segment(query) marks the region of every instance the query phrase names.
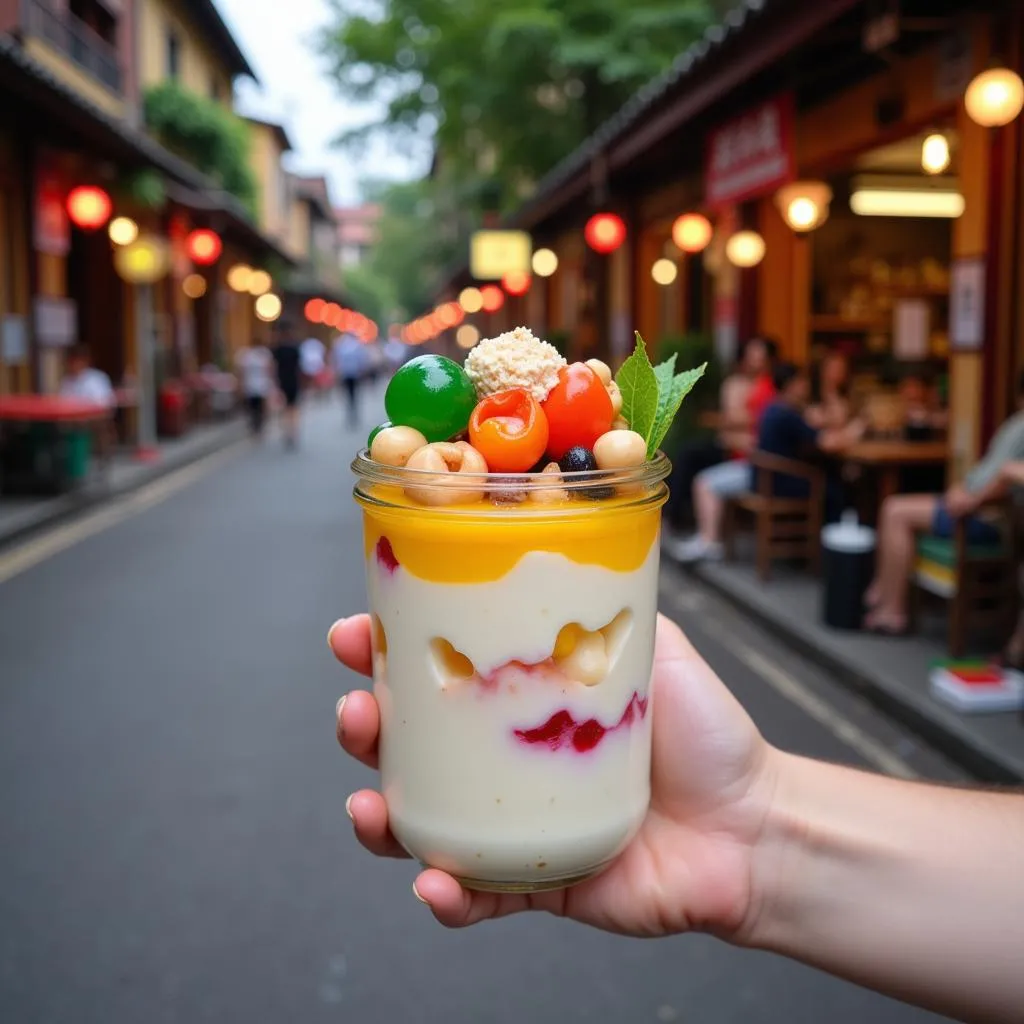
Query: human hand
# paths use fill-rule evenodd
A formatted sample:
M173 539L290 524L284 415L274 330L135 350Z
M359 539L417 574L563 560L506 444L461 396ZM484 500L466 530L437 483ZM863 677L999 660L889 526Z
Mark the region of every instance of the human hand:
M738 941L752 933L760 905L754 855L772 803L778 759L748 716L674 623L659 615L654 665L652 797L649 811L637 837L605 873L570 889L532 894L499 894L467 891L452 876L433 868L417 876L414 891L441 923L454 928L527 910L543 910L615 933L650 937L701 929ZM366 765L376 769L380 715L371 693L354 689L339 704L336 735L343 749ZM346 807L360 842L374 854L389 857L408 857L389 829L387 807L381 793L365 789L350 796ZM336 622L327 641L341 663L367 676L371 673L370 628L366 614Z
M949 515L954 518L961 518L976 510L977 504L975 498L960 485L955 485L946 492L943 500Z

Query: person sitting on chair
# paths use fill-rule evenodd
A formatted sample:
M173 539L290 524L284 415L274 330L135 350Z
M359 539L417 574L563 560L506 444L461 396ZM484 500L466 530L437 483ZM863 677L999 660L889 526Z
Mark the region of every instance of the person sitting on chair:
M1017 383L1018 412L1006 421L994 437L983 459L968 473L963 482L948 489L944 495L914 494L892 496L883 503L879 521L878 571L865 597L870 611L865 621L866 628L882 633L900 635L907 629L907 600L910 577L915 555L915 534L929 530L934 536L947 539L953 537L955 521L966 517L968 543L978 545L997 543L1002 535L995 524L976 514L986 503L1008 492L1004 471L1008 463L1024 460L1024 377L1023 373Z
M109 376L91 365L91 353L87 345L76 345L67 350L65 375L60 387L60 396L74 398L113 409L115 402L115 394Z
M853 421L844 428L819 429L806 422L805 413L810 396L810 382L806 372L789 363L778 363L773 372L776 398L765 410L760 420L757 448L765 453L796 460L802 457L808 448L835 452L864 434L861 421ZM724 556L721 535L726 501L756 487L749 464L743 462L743 474L727 480L715 477L716 467L698 475L695 485L695 500L699 532L679 554L680 560L690 562L706 559L719 560ZM773 476L775 495L781 497L807 497L809 484L805 479L777 474Z

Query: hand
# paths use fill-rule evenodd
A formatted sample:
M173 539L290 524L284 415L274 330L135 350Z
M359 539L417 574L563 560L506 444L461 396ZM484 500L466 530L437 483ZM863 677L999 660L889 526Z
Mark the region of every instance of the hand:
M753 855L771 806L779 758L732 695L673 623L659 616L655 649L652 790L651 808L636 838L606 873L570 889L529 895L469 892L442 870L430 869L419 874L413 890L443 925L458 927L527 910L543 910L617 933L649 937L702 929L738 941L752 933L761 904ZM377 768L377 744L380 720L376 701L369 692L354 690L338 704L337 737L344 750L365 764ZM407 857L389 829L387 807L380 793L367 790L354 793L346 805L360 843L378 856ZM334 655L352 670L368 675L371 669L369 620L365 614L337 622L328 637Z
M955 519L965 516L973 512L977 507L977 500L960 485L954 485L947 492L944 498L944 503L949 515Z

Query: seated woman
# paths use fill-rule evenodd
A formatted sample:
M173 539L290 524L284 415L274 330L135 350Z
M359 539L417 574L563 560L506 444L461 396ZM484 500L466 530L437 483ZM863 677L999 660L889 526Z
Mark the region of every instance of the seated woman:
M1006 493L1008 485L1003 472L1009 463L1024 460L1024 377L1023 373L1017 384L1018 411L998 431L983 458L965 478L963 483L954 485L943 495L899 495L888 498L882 506L879 525L878 570L866 598L871 611L865 621L866 628L895 636L906 631L907 623L907 595L915 554L915 533L927 531L942 538L952 538L955 520L967 517L967 537L971 544L994 543L1000 539L1000 533L994 524L974 514L987 502Z
M807 374L791 364L776 364L774 375L776 398L765 410L760 420L757 447L762 451L792 459L800 459L809 448L828 452L838 450L864 432L862 424L855 422L843 428L818 429L806 421L805 416L810 390ZM674 552L682 562L695 562L703 559L720 560L723 555L721 532L726 500L750 490L754 483L749 462L743 459L700 473L694 485L699 533ZM806 480L775 477L776 493L780 496L803 497L806 493Z
M684 445L674 458L667 518L673 526L680 526L691 509L691 495L695 479L700 472L730 459L741 458L753 444L757 415L767 400L765 384L771 381L771 367L777 355L777 344L770 339L755 337L743 344L733 371L723 381L720 392L721 425L717 437L710 441L702 440Z
M812 387L811 404L806 413L806 421L817 429L840 429L850 421L852 414L849 392L850 367L847 357L839 351L829 351L812 370Z

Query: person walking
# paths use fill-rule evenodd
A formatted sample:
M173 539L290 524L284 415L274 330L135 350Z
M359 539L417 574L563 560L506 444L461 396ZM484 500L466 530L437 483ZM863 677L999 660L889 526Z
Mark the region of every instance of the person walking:
M240 386L247 410L251 432L255 438L262 438L264 432L267 403L273 389L274 360L268 348L254 338L250 345L237 353L235 362L240 381Z
M309 336L299 345L303 391L318 394L320 389L320 383L326 362L326 351L324 343L318 338L314 336Z
M293 328L289 322L279 321L276 326L273 356L276 365L277 383L284 400L284 406L282 423L286 448L295 449L298 443L299 421L299 400L301 380L301 356L300 345L296 342Z
M347 401L347 422L350 427L355 428L359 426L359 412L358 403L360 386L367 369L367 358L364 345L354 333L346 331L335 342L332 353L336 376Z

